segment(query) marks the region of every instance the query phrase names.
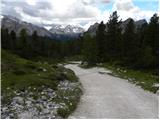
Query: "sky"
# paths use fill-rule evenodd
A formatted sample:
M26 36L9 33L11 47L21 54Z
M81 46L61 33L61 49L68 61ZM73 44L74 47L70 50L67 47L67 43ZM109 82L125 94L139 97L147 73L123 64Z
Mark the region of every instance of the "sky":
M1 14L14 16L24 21L25 21L38 25L42 26L48 29L50 28L52 24L64 24L77 25L83 27L84 29L88 29L88 27L96 22L100 22L103 21L106 23L108 20L110 15L113 11L117 11L119 16L120 16L119 19L125 20L130 17L134 19L134 20L145 19L149 22L150 17L153 16L154 13L158 13L158 7L159 5L158 0L1 0Z

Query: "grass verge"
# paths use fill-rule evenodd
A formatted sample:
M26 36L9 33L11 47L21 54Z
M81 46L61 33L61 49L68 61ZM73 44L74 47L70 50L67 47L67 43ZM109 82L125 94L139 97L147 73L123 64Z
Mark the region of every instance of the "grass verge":
M122 67L109 64L106 63L102 65L101 66L111 70L112 71L112 75L115 76L126 79L127 80L130 82L142 87L145 90L147 90L151 92L155 93L159 90L159 86L157 86L159 83L159 76L153 74L152 72L148 71L141 71L129 69Z

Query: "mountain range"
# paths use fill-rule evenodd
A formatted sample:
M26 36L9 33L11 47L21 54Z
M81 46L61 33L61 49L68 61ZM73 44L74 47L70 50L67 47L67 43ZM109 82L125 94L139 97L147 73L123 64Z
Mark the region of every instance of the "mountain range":
M70 25L63 26L58 24L52 24L52 28L48 30L43 27L35 25L34 24L23 21L15 17L6 15L2 15L4 16L1 16L1 27L5 29L6 28L8 28L9 32L12 30L16 32L17 35L19 35L19 33L21 30L21 29L25 28L28 34L31 35L32 35L32 33L36 30L38 35L44 37L48 37L60 40L64 40L64 39L66 40L78 38L82 33L83 35L84 29L78 26Z
M51 25L51 29L48 30L43 27L35 25L34 24L23 21L15 17L6 15L2 15L4 16L1 16L1 27L4 28L8 28L9 32L12 30L16 32L17 35L19 35L19 33L21 30L21 29L25 28L28 34L31 35L35 31L37 31L38 36L47 37L53 38L59 40L66 40L75 39L79 37L80 36L82 36L85 31L84 29L78 26L73 25L69 25L53 24ZM90 33L93 36L97 35L96 34L97 28L98 30L99 23L94 23L96 24L91 25L86 32ZM143 20L134 21L135 29L135 31L140 27L145 24L147 24L147 21L145 19L141 19ZM131 19L131 18L126 19L128 20L122 21L120 26L122 29L122 33L123 33L127 25ZM105 24L106 26L106 32L107 30L107 24Z
M95 36L96 34L97 28L98 30L99 23L96 23L92 25L88 28L87 33L88 33L92 36ZM145 19L141 19L143 20L134 21L135 29L135 31L137 31L139 27L140 29L144 24L148 24L146 20ZM132 18L128 18L127 20L121 22L120 26L122 30L122 33L124 33L126 27L130 20L131 22ZM108 24L105 24L106 28L105 31L107 31L108 30L107 25Z

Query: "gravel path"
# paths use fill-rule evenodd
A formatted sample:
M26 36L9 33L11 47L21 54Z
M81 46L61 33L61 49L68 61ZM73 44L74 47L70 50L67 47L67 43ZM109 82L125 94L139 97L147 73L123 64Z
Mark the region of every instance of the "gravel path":
M75 111L69 118L113 118L121 118L119 119L128 118L158 118L158 96L154 94L148 92L138 87L133 84L129 83L125 80L115 77L105 73L109 72L111 71L106 71L105 69L101 68L83 69L79 67L75 64L69 64L65 66L65 67L73 70L79 78L81 83L82 83L84 89L84 93L81 98L80 102L76 110Z

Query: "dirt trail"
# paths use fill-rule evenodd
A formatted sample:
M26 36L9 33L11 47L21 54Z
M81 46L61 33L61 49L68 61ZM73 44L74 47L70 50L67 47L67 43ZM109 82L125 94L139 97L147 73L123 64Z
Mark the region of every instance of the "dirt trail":
M154 94L148 92L120 78L114 77L108 74L101 74L105 72L107 73L108 71L102 68L83 69L79 67L75 64L69 64L65 67L71 69L75 72L83 86L84 90L84 94L82 96L79 104L77 108L74 113L69 116L69 118L122 118L120 119L127 118L158 118L158 96Z

